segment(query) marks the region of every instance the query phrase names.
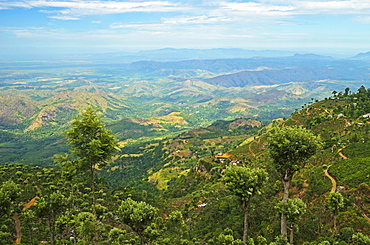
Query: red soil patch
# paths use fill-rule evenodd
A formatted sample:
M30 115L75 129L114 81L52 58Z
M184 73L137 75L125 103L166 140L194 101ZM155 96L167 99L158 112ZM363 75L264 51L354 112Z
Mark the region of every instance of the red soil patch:
M25 210L36 204L36 202L37 196L36 196L29 201L29 202L24 204L23 206L23 210Z
M221 155L216 155L217 158L228 158L232 157L232 154L228 153L225 153Z

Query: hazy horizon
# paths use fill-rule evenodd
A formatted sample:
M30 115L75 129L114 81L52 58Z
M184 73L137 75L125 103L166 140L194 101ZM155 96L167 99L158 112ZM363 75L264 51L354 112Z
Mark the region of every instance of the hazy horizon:
M297 0L257 0L253 1L233 0L166 0L140 1L136 0L18 0L0 0L0 55L3 59L29 59L46 57L116 52L134 52L167 48L209 49L216 48L237 48L249 50L280 50L313 53L343 57L356 55L357 53L370 51L370 2L363 0L329 0L323 1L311 0L307 1Z
M331 57L341 59L351 58L360 53L366 53L370 51L366 50L345 51L337 52L330 52L325 50L321 51L319 50L315 51L297 50L276 50L266 49L256 50L252 49L230 48L195 49L185 48L177 48L165 47L160 49L127 50L117 50L97 52L80 52L68 53L65 51L55 52L50 52L47 50L26 50L20 53L2 54L0 56L0 61L2 62L41 61L86 61L88 60L92 62L97 61L103 57L106 59L110 57L129 63L141 60L156 61L198 59L248 58L259 57L277 57L292 56L295 54L312 54ZM226 52L222 55L209 56L205 55L201 57L197 56L197 52L206 51L212 51L214 50L220 51L223 50ZM184 55L180 55L178 59L174 58L168 58L168 55L160 55L161 52L166 53L165 51L170 49L178 51ZM235 55L226 53L231 49L235 49L256 54L257 55ZM156 56L147 56L144 54L151 54L156 52ZM194 51L193 55L189 54ZM112 60L113 63L116 60Z

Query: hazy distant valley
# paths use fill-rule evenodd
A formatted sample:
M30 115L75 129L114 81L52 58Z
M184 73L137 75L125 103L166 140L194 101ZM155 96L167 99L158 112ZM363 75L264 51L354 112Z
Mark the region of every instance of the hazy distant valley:
M149 141L156 138L170 137L193 128L205 127L218 120L231 120L237 118L251 118L265 123L277 118L289 117L291 113L307 104L332 96L332 91L342 91L347 87L355 90L363 84L368 86L370 79L369 70L370 64L365 53L352 59L336 59L329 57L309 54L305 55L296 55L290 56L263 58L264 57L229 59L196 59L176 61L137 61L132 63L104 62L99 59L86 61L45 61L7 62L1 63L0 78L0 118L2 163L15 161L33 164L52 164L52 156L65 146L61 143L61 132L67 128L77 111L89 105L101 108L107 119L107 123L123 142ZM179 50L179 57L185 56ZM158 52L170 52L163 50Z

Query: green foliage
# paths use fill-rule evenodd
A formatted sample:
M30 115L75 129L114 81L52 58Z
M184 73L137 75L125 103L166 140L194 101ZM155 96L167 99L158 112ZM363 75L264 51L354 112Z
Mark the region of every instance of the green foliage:
M301 199L297 198L292 198L294 199L289 199L285 208L282 208L283 204L284 205L282 202L279 202L278 209L280 213L283 212L287 215L287 219L290 226L295 226L293 225L297 224L299 218L300 218L305 214L307 210L307 206Z
M343 160L337 162L331 166L330 171L333 175L337 177L339 181L338 181L341 185L345 184L353 188L358 186L362 183L370 184L370 159L363 157L361 158L356 158Z
M243 201L247 201L248 202L251 198L253 196L261 193L262 188L266 183L268 179L267 172L262 169L258 169L242 166L228 166L225 171L225 175L223 181L226 187Z
M83 240L86 245L92 243L95 235L96 229L96 225L100 225L95 222L94 216L92 213L86 212L83 212L79 213L76 219L77 231L79 235L80 236L81 236Z
M12 219L13 214L18 211L17 208L17 204L16 200L20 195L20 187L15 183L11 180L6 180L8 181L3 182L0 189L0 220L1 224L0 229L1 229L0 238L0 243L6 245L4 244L9 244L11 237L12 239L13 228L14 230Z
M341 193L335 192L333 193L329 193L329 197L328 195L326 206L327 208L332 214L337 215L340 209L344 207L344 199Z
M184 240L184 235L185 237L187 227L182 214L180 211L172 211L168 216L165 223L165 230L164 232L166 233L165 238L167 241L178 244L181 244L181 240Z
M118 215L122 222L123 222L131 227L131 229L139 235L141 243L142 245L143 239L144 234L150 237L151 234L146 234L143 232L147 229L154 223L156 222L158 215L158 209L144 202L137 202L129 198L122 202L118 209Z
M42 241L58 244L74 244L73 236L78 244L138 244L140 231L143 243L160 244L241 244L243 220L238 200L250 200L250 223L248 244L283 244L283 240L272 241L279 232L279 222L275 207L281 194L280 182L281 178L268 157L266 136L271 129L269 124L255 136L258 126L243 125L247 120L239 120L217 121L211 126L182 133L178 136L153 132L154 125L141 127L136 139L123 143L122 156L102 171L94 168L96 202L93 206L91 179L82 169L89 169L84 159L72 154L58 156L56 168L50 168L12 164L0 165L1 243L8 244L15 236L14 214L18 214L22 229L22 243L27 244L38 244ZM293 171L300 170L292 180L291 196L303 198L307 204L306 208L299 203L289 206L295 199L288 200L286 212L289 226L294 223L300 229L295 235L297 245L308 241L313 245L329 243L345 244L366 244L370 228L367 218L369 211L368 169L367 152L369 128L366 118L351 117L366 110L348 106L356 100L366 109L365 91L360 94L348 95L346 99L336 92L336 98L316 103L293 115L291 119L282 120L281 126L310 124L311 131L321 135L328 148L314 158L306 159L307 164L294 166ZM262 195L257 195L256 188L245 187L245 178L235 182L242 191L229 194L238 188L229 186L221 176L226 175L235 161L248 166L242 168L253 171L252 165L269 172L269 179L260 189ZM340 184L346 187L342 192L345 206L336 215L340 227L349 227L332 237L332 218L325 209L325 197L331 186L331 182L324 174L322 165L330 166L329 172ZM24 137L19 134L4 134L6 142L0 143L0 150L17 146L15 137ZM166 190L158 190L153 176L160 171L165 174L159 178L168 180ZM120 134L119 139L127 139L133 135L125 135L125 129L120 129L121 118L111 128ZM51 146L60 139L54 135L52 140L44 139ZM158 113L166 116L165 109L174 109L165 104ZM123 214L129 212L135 214L130 219L123 221ZM154 135L168 135L169 138L152 140ZM144 201L151 206L146 213L144 206L138 205ZM31 149L45 148L40 135L39 145ZM214 156L218 152L229 152L222 157ZM335 113L344 113L346 117L337 118ZM351 159L342 160L340 152ZM108 121L119 116L118 110ZM151 134L147 139L142 139L142 134ZM134 123L126 123L127 127L135 127ZM229 151L242 143L237 151ZM221 103L226 109L231 103ZM172 130L170 126L161 129ZM31 202L35 197L36 205ZM93 212L94 208L96 213L96 221ZM126 201L131 203L122 206ZM39 153L34 154L36 160ZM91 147L98 152L97 147ZM137 227L143 223L142 228Z
M369 245L370 243L370 236L365 235L361 233L357 233L352 235L352 240L354 244L359 245Z
M111 242L112 245L118 245L125 244L126 239L126 232L127 231L116 228L112 228L109 233L109 238Z
M87 170L90 170L91 176L92 200L92 204L94 219L94 224L92 227L95 231L94 238L94 243L96 242L98 234L97 230L98 226L97 217L99 208L104 210L104 207L96 204L95 185L95 168L103 168L107 166L109 160L111 160L112 156L120 150L115 135L110 130L106 129L104 124L101 119L102 115L98 114L98 109L95 109L90 106L86 110L82 111L80 115L73 120L71 124L71 128L64 133L70 148L71 155L60 156L56 159L62 166L64 175L71 181L74 176ZM90 226L87 222L85 227L90 227ZM86 242L91 240L89 238Z
M316 136L308 130L302 127L286 127L280 128L276 127L269 135L269 144L268 142L269 151L275 167L282 177L287 176L291 176L297 171L301 169L305 164L307 160L315 154L320 147L321 142L320 137Z
M80 118L76 117L71 124L71 128L65 132L65 135L71 148L71 153L80 159L82 164L81 168L85 170L94 167L102 168L106 166L108 161L115 153L119 151L118 144L114 134L110 130L106 129L101 119L102 115L98 115L98 110L91 107L89 107L80 114Z
M11 241L11 234L9 232L5 232L1 230L0 233L0 244L3 245L8 245ZM2 229L4 229L3 226Z
M336 235L337 231L337 216L339 212L344 206L344 199L341 193L335 192L331 193L329 193L329 195L326 200L326 208L333 214L334 218L334 222L333 227L334 225L333 234L334 235Z
M250 168L242 166L228 166L226 170L223 180L227 189L228 189L241 199L242 203L242 207L245 215L244 219L244 223L243 242L245 244L247 240L248 224L248 212L250 201L253 195L261 194L261 189L266 183L268 179L268 175L266 171L262 169Z
M244 243L239 239L235 239L231 233L230 230L225 229L225 231L224 231L226 234L222 233L218 236L215 243L213 244L218 245L241 245ZM230 234L227 234L228 232Z

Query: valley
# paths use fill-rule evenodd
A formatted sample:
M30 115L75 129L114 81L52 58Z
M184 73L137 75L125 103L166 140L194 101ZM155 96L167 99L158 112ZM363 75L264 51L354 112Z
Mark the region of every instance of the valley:
M128 139L145 141L160 137L171 137L175 134L194 128L207 126L218 120L230 120L236 118L250 118L266 123L277 118L285 118L305 104L330 97L332 91L340 91L347 88L355 89L362 85L367 85L369 78L368 69L369 65L366 60L339 60L323 56L297 54L292 56L267 58L195 60L171 61L138 61L131 63L106 63L99 61L55 61L45 62L35 61L2 63L0 78L0 127L3 140L0 144L0 151L5 153L0 162L18 162L34 164L35 159L42 165L52 165L52 156L62 150L61 134L77 111L89 105L100 108L107 118L107 123L119 136L122 142Z
M370 75L370 64L365 55L347 59L336 59L324 56L298 54L285 57L234 59L219 59L159 61L137 61L130 63L110 63L100 60L85 61L2 63L0 70L0 194L9 193L9 199L0 199L3 203L4 232L0 234L7 241L21 242L10 220L16 212L22 227L22 243L27 244L38 244L43 241L55 240L55 244L73 244L71 237L76 237L83 245L98 239L100 244L138 244L141 238L148 244L242 244L243 220L240 200L227 189L224 182L225 170L234 165L264 169L268 175L268 181L263 187L260 194L251 198L250 211L249 244L280 244L280 214L277 208L283 192L280 178L269 153L269 142L272 132L277 128L302 126L322 139L322 147L293 177L289 192L291 197L301 199L307 206L303 215L295 221L294 243L315 245L332 243L367 244L370 235L369 176L369 151ZM64 134L80 111L88 106L101 109L103 123L117 138L120 149L105 168L96 169L96 201L91 197L90 176L82 171L72 173L74 168L66 169L54 159L56 155L64 156L70 149ZM142 231L123 217L126 202L133 206L141 202L152 205L158 216ZM337 213L330 213L326 201L339 187L345 203ZM101 230L99 237L92 237L88 230L84 230L92 216L92 205L96 205L96 228ZM22 211L22 206L35 199L37 203ZM76 164L73 160L66 160L64 164Z

